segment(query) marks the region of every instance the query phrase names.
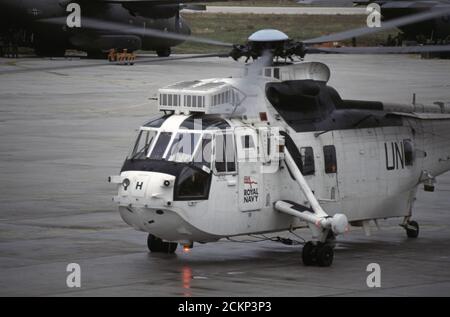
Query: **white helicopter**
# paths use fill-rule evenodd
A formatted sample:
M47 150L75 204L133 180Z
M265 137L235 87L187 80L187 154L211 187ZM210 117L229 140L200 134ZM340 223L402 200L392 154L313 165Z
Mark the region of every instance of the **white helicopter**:
M230 55L236 59L244 56L256 60L240 78L218 78L180 82L160 89L158 93L159 110L165 113L150 120L141 127L136 141L119 174L108 179L118 186L118 195L113 198L125 223L148 234L149 251L173 253L179 244L190 249L194 242L206 243L232 237L292 230L308 226L313 238L303 246L302 258L305 265L330 266L333 262L335 237L346 232L350 226L361 226L367 229L371 220L399 217L408 237L415 238L419 235L419 225L411 219L416 193L422 184L427 192L434 190L435 178L450 169L450 105L391 104L369 101L343 100L333 88L327 85L331 72L325 64L314 62L294 62L291 57L301 57L310 52L341 53L406 53L449 50L449 46L359 48L315 48L313 44L340 40L378 31L371 29L358 29L297 43L278 30L261 30L250 36L246 45L234 45ZM423 13L409 18L408 23L423 19ZM397 26L404 22L393 21L388 27Z

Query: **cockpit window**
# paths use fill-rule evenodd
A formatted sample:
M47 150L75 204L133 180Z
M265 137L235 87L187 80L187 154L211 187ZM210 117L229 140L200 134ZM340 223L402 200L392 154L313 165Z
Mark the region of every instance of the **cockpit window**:
M197 165L204 166L208 166L206 167L211 168L212 146L212 135L210 134L204 134L202 138L201 143L195 154L193 162Z
M141 130L136 141L135 145L131 154L131 158L134 159L145 159L152 144L153 140L154 140L157 133L156 131L152 130Z
M210 115L204 115L200 116L196 115L192 115L185 120L183 122L179 127L183 129L196 130L210 130L223 129L221 130L229 129L230 127L229 123L225 120L219 117Z
M167 160L171 161L182 162L188 162L192 161L192 157L195 150L202 135L198 133L177 133L172 144L170 149L167 155Z
M170 115L163 115L165 116L161 116L154 118L153 118L144 125L145 127L160 128L165 121Z
M170 141L172 136L172 132L161 132L157 140L150 156L150 160L151 159L159 160L162 159L166 149Z
M207 199L209 191L211 178L210 174L196 168L189 167L185 167L177 178L175 186L174 197L175 200L200 200Z
M231 133L222 133L220 132L215 135L215 169L217 173L232 173L236 172L236 156L235 151L234 138Z

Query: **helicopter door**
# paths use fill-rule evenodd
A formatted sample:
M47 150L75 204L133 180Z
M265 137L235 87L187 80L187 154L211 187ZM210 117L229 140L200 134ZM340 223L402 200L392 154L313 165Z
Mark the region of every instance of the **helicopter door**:
M263 206L263 202L261 197L263 197L263 177L261 173L261 160L258 159L258 148L257 135L255 130L250 128L236 128L235 132L236 140L238 164L239 164L239 174L238 178L239 186L239 209L242 211L260 210Z

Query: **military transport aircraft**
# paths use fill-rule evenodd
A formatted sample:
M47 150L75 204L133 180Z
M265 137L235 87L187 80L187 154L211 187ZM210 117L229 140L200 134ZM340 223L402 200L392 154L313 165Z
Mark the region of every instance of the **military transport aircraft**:
M164 0L60 0L0 0L0 40L3 44L3 52L7 46L29 46L35 48L36 55L45 56L64 56L66 49L75 49L87 51L88 55L94 57L103 57L108 50L113 49L133 51L140 49L155 51L159 56L168 57L171 53L171 47L181 44L183 40L175 36L162 38L148 32L144 35L138 31L145 30L169 31L173 34L190 35L190 30L184 19L180 15L181 9L202 10L204 6L189 3L215 2L211 0ZM99 21L121 23L120 29L109 30L99 29L88 23L84 23L84 19L95 19ZM59 19L66 21L65 25L42 23L43 20L54 19Z
M428 20L400 27L403 34L403 40L416 42L422 44L429 42L437 43L444 42L450 43L450 15L445 15ZM372 3L380 4L382 16L387 20L389 20L416 13L432 10L441 10L446 8L450 8L450 0L424 0L420 1L402 0L358 0L353 3L365 5Z
M440 10L450 8L450 0L302 0L297 3L306 4L311 4L327 6L345 6L353 4L362 6L366 6L372 3L379 4L383 19L387 21L416 13L434 10ZM437 44L442 43L450 43L450 15L444 15L427 20L398 27L402 32L401 36L392 40L392 44L402 45L406 41L412 41L420 44L433 43Z

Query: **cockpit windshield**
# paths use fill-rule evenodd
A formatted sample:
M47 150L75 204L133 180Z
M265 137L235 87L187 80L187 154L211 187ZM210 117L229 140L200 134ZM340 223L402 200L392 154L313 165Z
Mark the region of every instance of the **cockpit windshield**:
M155 144L154 148L153 148L149 157L151 159L159 160L163 159L164 154L172 136L172 132L161 132Z
M200 139L201 139L201 133L193 133L187 132L189 133L177 133L171 145L171 147L166 157L168 161L185 162L191 162L193 157L194 152L196 149Z
M155 130L141 130L136 141L135 146L134 146L130 157L133 159L145 159L147 156L148 152L151 147L152 143L154 140L157 133L157 131Z
M203 166L210 168L212 151L212 134L208 133L204 131L200 132L186 131L181 130L175 134L171 132L158 132L158 130L150 130L146 129L140 131L130 158L138 160L143 159L164 160L182 163L192 163L200 167Z

